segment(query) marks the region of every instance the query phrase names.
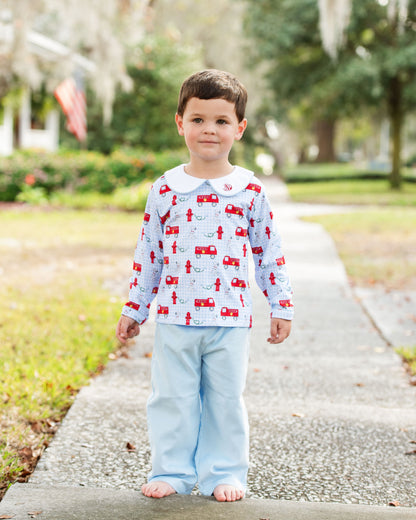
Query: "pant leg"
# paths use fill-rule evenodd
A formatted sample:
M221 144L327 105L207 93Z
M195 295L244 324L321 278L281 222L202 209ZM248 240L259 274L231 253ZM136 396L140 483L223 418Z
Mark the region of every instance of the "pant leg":
M152 392L147 405L147 414L152 457L152 469L149 475L149 481L160 480L167 482L180 494L189 494L195 486L197 478L194 460L198 438L200 419L200 379L201 357L198 344L198 336L192 333L192 328L158 323L156 327L155 344L152 359Z
M203 495L211 495L216 486L220 484L232 484L242 489L246 488L249 459L249 431L247 414L242 395L244 390L246 380L248 363L250 328L231 328L219 327L204 348L202 360L201 389L201 400L202 406L200 430L196 458L196 465L200 490Z

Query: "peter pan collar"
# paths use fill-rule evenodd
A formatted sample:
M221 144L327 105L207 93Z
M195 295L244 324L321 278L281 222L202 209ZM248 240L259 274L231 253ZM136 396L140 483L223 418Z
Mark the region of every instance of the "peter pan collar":
M207 181L218 194L226 196L232 196L246 188L254 174L254 173L236 165L231 173L220 178L210 179L197 178L187 174L184 169L185 165L181 165L166 172L164 175L165 180L170 189L179 193L190 193Z

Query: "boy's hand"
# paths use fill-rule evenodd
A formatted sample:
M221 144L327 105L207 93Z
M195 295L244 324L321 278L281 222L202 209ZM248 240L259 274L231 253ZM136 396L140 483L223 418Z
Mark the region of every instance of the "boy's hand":
M278 318L271 318L271 326L270 331L271 337L269 337L267 341L272 344L278 344L282 342L289 336L291 329L291 320L287 320Z
M140 326L136 321L129 317L122 315L120 318L116 328L116 336L121 343L125 344L129 338L139 335L140 331Z

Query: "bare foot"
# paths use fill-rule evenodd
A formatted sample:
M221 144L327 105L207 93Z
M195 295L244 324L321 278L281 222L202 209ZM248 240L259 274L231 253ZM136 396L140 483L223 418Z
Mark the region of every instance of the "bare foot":
M214 490L213 494L217 501L223 502L230 501L230 502L239 500L244 497L244 491L232 485L222 484L224 485L218 485Z
M165 482L161 481L154 481L143 485L141 489L143 494L148 497L158 498L162 498L176 493L175 489L169 484Z

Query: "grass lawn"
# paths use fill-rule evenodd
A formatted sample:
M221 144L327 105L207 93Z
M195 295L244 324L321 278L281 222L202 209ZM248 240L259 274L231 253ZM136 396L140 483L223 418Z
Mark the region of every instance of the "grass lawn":
M288 184L289 191L293 201L299 202L337 204L358 205L372 205L370 204L393 206L412 206L416 207L416 183L404 183L402 189L397 191L390 190L389 183L385 180L339 180L330 182L326 181L306 182Z
M125 296L121 296L123 284L127 288L131 259L140 224L140 216L133 214L101 212L49 211L0 211L0 371L2 375L0 383L0 498L10 482L27 478L79 389L86 384L91 376L101 371L110 356L117 354L118 345L114 335L115 327Z

